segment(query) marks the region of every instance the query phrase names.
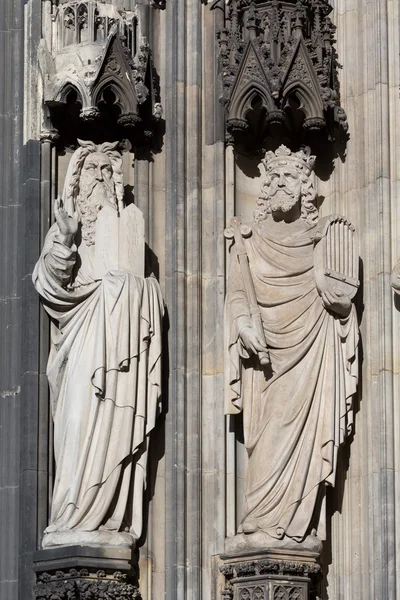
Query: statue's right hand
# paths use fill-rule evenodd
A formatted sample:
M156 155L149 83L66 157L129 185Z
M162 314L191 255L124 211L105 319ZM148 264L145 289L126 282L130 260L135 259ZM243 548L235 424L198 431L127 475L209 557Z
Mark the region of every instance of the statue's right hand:
M239 335L244 346L250 353L258 355L258 352L267 351L266 346L260 338L256 330L252 327L246 326L241 330Z
M73 216L69 216L63 206L63 200L59 197L55 199L54 206L54 213L57 224L58 225L60 234L59 235L61 239L66 245L71 246L73 242L74 235L75 235L78 229L79 224L79 220L78 213L75 211Z

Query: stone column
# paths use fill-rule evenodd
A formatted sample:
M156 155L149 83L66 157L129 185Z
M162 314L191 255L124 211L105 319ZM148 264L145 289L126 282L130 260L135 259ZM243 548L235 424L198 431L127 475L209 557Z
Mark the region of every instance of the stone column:
M21 312L26 307L24 303L22 279L24 256L24 231L23 186L26 173L23 163L22 139L23 91L23 19L24 2L19 0L4 0L0 6L0 77L2 83L0 97L0 250L1 273L0 294L0 336L2 343L2 351L0 355L0 424L1 438L0 453L1 457L0 478L0 529L2 533L0 541L0 598L18 598L19 557L20 489L22 475L20 470L21 394L22 381L21 342L22 337Z
M348 452L343 454L340 461L339 483L335 492L328 497L328 508L331 513L331 545L322 559L327 581L323 598L340 598L344 600L361 600L367 598L397 598L400 592L398 543L400 522L396 510L400 500L398 483L400 430L399 411L400 386L399 373L400 360L399 345L400 318L390 285L391 269L400 257L399 199L400 193L399 129L400 107L398 94L399 84L399 3L391 0L346 1L334 0L334 21L337 26L337 49L343 68L340 73L342 104L348 116L350 138L344 162L337 161L336 169L329 183L320 182L320 194L326 197L322 205L323 214L338 212L347 214L359 232L363 287L357 299L363 344L362 381L350 458Z
M169 313L170 378L166 427L166 506L165 591L167 600L200 599L209 600L212 596L212 556L222 552L225 526L224 452L224 421L222 396L223 344L224 248L222 236L224 225L224 155L222 111L218 104L215 32L218 17L197 0L182 2L167 2L165 40L165 135L166 185L165 296Z

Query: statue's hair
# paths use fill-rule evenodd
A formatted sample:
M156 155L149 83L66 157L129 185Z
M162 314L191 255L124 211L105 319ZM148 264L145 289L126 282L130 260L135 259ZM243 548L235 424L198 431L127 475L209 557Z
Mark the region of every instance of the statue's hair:
M318 210L315 205L317 195L310 176L300 170L299 172L301 183L301 218L305 220L309 225L313 225L318 221L319 217ZM269 197L268 193L271 182L271 176L268 174L263 184L261 194L257 202L257 208L254 212L253 216L256 223L266 219L271 212Z
M67 206L75 206L77 197L79 196L79 183L82 170L85 159L92 153L97 152L105 154L109 157L112 168L116 195L119 209L123 207L124 188L123 183L122 157L117 148L120 142L107 142L100 145L96 145L90 141L86 141L78 140L80 147L75 152L71 160L72 171L68 175L69 179L66 183L64 202Z

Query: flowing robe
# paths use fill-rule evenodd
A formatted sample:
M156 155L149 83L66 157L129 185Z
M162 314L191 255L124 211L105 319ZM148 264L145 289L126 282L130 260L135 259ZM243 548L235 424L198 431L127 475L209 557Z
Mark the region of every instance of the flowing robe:
M110 271L101 281L93 279L94 246L66 246L58 239L58 227L55 223L48 233L42 253L33 273L33 282L52 321L52 346L47 369L54 422L54 445L56 468L50 524L46 531L45 541L53 532L86 531L112 531L129 530L134 540L141 536L143 493L145 487L148 437L154 426L159 409L161 382L161 329L163 313L163 302L158 282L152 277L144 279L123 271Z
M288 537L300 542L310 533L322 483L334 485L338 448L352 428L352 397L356 390L358 367L357 357L358 327L354 305L347 318L339 318L324 308L314 280L312 228L277 238L264 227L254 226L252 236L245 243L274 373L268 377L259 365L257 357L250 357L239 336L242 327L251 325L248 303L234 245L232 250L226 309L226 322L228 326L227 412L233 414L243 410L244 434L248 457L242 522L253 522L261 530L276 539ZM322 540L325 536L324 515L322 510L317 533Z

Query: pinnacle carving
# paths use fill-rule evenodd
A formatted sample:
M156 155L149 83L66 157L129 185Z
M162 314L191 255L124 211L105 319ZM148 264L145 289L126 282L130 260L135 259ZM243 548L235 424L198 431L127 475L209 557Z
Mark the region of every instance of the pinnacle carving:
M265 0L230 0L226 7L225 27L217 33L220 52L220 69L223 85L222 103L226 109L227 133L233 143L240 142L245 132L251 144L258 135L262 138L270 134L269 129L271 124L278 124L283 128L286 139L300 138L309 132L324 132L325 138L331 141L347 135L347 122L345 112L340 106L337 73L339 66L334 45L335 28L329 16L332 9L327 0ZM253 127L249 114L256 109L262 115Z
M39 61L44 87L44 101L48 108L50 117L49 127L60 130L60 144L74 146L78 137L90 138L103 132L103 141L108 138L127 137L138 146L148 146L150 137L155 135L160 116L160 99L159 80L152 61L150 47L142 33L141 13L138 9L128 10L116 7L115 3L96 0L68 0L62 3L53 3L52 27L45 31L39 50ZM162 9L163 2L158 1L153 4ZM68 127L65 132L63 127L68 121Z

